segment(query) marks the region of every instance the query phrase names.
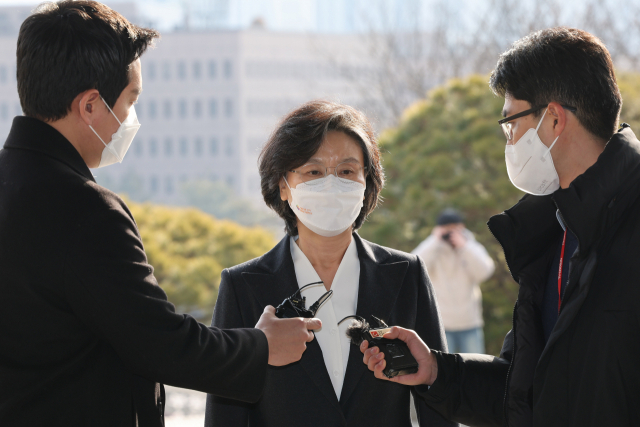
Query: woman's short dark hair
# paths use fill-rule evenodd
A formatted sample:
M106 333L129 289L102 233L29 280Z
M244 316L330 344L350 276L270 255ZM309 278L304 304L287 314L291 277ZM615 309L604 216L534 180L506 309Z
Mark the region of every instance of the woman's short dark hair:
M76 96L89 89L97 89L110 107L114 106L119 96L129 83L129 67L160 34L152 29L141 28L130 23L119 13L96 1L80 0L76 1L67 0L59 2L43 3L21 25L17 46L17 75L18 91L22 109L25 115L48 121L61 119L67 115Z
M285 222L285 231L292 236L298 235L297 218L287 202L280 199L280 180L289 171L303 165L317 152L329 131L340 131L353 138L360 146L363 152L366 181L366 186L363 207L353 226L354 230L360 228L367 217L376 207L379 201L380 192L384 184L384 173L380 161L380 153L371 124L364 114L350 106L334 102L316 100L303 105L284 117L262 150L259 159L259 168L263 198L268 206L274 210Z
M578 29L559 27L535 32L515 42L512 47L501 55L490 79L490 87L499 96L511 96L516 99L527 101L533 106L555 102L577 108L576 116L582 126L595 136L608 141L617 129L622 100L616 79L612 59L604 44L594 35ZM543 109L535 114L543 113Z

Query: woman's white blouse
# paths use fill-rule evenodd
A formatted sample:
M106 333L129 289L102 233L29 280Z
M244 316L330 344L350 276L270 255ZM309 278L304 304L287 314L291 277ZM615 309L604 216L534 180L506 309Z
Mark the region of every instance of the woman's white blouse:
M343 318L356 313L358 294L360 270L360 264L355 241L353 238L346 251L334 278L331 288L333 295L321 307L315 316L322 320L322 328L314 331L315 336L322 351L324 362L339 401L351 345L345 333L352 320L347 320L338 327L337 323ZM291 250L298 286L302 287L310 283L321 281L312 265L292 237L290 241ZM302 291L302 295L306 297L307 308L317 301L326 291L325 286L321 284L316 286L312 286Z

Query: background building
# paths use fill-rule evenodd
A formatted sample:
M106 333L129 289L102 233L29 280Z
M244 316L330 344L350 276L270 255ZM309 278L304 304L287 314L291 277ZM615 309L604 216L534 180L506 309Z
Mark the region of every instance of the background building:
M259 151L283 114L307 101L320 98L344 102L363 109L375 119L375 103L344 76L367 72L365 61L356 54L361 51L361 39L357 35L311 34L267 31L262 20L257 19L250 28L243 30L180 31L164 33L154 49L149 49L142 59L143 91L136 108L141 127L123 163L92 171L99 183L134 200L178 205L187 203L182 191L187 183L204 180L224 183L233 194L257 206L262 206L257 164ZM0 18L16 23L11 31L0 38L0 133L7 135L13 116L22 114L17 94L15 75L15 51L17 26L29 12L29 8L7 8L7 14L0 8ZM124 4L122 9L131 16L137 16L134 4Z

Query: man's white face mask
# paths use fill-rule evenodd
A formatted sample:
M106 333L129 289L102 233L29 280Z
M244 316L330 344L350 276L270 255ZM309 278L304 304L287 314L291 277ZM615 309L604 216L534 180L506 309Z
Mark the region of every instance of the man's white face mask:
M531 128L517 141L512 145L507 145L505 149L505 157L508 175L512 183L516 188L533 195L547 195L553 193L560 187L558 174L554 166L550 152L559 137L548 147L539 139L538 130L546 113L547 108L536 128Z
M89 126L95 134L105 146L102 153L101 160L97 168L99 168L111 165L115 163L121 163L133 140L140 126L134 106L131 106L128 117L121 123L103 98L101 97L104 103L120 125L117 131L112 136L108 144L102 139L92 126Z
M291 198L290 207L302 223L313 232L325 237L332 237L340 234L352 226L360 213L363 203L366 186L360 182L339 178L332 174L330 174L323 178L299 184L295 188L291 188L285 178L286 183L290 190Z

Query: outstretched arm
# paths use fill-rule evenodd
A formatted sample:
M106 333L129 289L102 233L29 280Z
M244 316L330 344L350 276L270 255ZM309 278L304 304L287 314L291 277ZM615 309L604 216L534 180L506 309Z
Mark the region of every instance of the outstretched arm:
M385 334L385 338L399 338L406 343L419 365L418 373L387 379L382 372L385 366L384 354L379 352L377 347L369 349L366 340L361 346L361 350L364 354L364 362L377 378L402 384L415 386L418 393L428 405L450 420L477 426L501 426L503 421L503 402L507 372L509 364L507 360L487 355L473 354L449 354L430 349L414 331L394 326L389 333Z

